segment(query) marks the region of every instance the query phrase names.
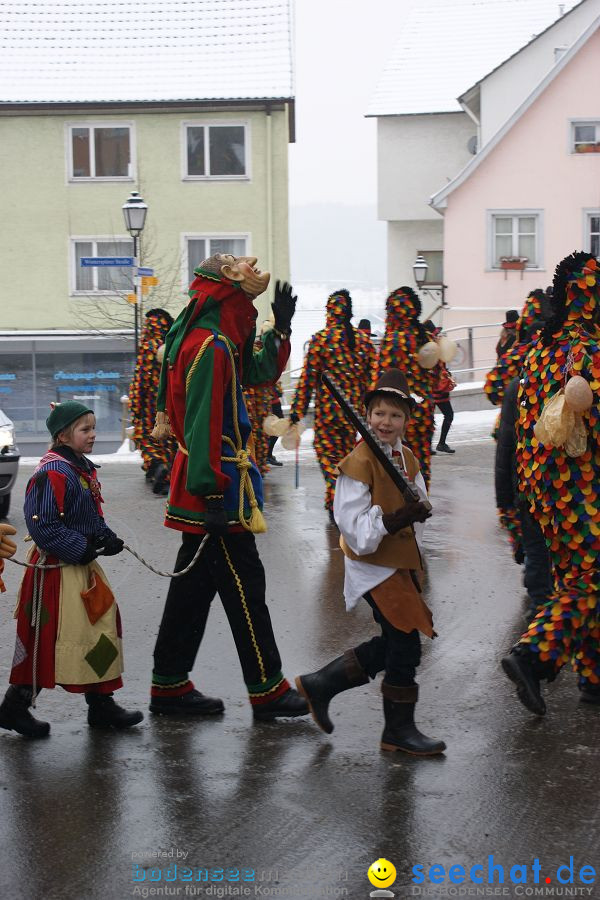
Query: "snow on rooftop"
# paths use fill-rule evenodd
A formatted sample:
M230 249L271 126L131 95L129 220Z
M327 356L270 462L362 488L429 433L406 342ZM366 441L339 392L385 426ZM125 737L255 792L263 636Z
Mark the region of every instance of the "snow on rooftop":
M57 0L0 2L0 103L25 102L153 101L276 98L293 98L293 84L290 0L120 0Z
M417 0L409 12L399 39L383 70L369 105L367 116L379 116L460 111L461 107L455 99L523 47L561 16L557 0ZM568 0L560 5L565 13L578 4L579 0Z

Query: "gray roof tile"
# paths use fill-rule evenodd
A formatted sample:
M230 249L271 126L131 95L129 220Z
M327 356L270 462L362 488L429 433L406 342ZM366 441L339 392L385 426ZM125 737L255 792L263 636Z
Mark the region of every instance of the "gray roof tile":
M290 0L120 0L51 0L0 2L0 102L86 102L290 98L294 95Z
M385 66L370 102L366 115L377 116L460 111L456 98L529 42L559 18L558 0L417 0L409 12L399 39ZM566 13L578 4L579 0L566 0L562 5Z

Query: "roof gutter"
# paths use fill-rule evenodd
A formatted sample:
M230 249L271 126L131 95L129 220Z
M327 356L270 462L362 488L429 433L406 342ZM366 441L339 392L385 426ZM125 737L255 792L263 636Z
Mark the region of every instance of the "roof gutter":
M115 111L123 113L165 111L183 112L249 109L270 111L288 108L288 138L290 143L295 142L295 101L293 97L277 97L273 98L233 98L152 100L99 101L0 101L0 116L15 116L30 115L35 116L68 114Z

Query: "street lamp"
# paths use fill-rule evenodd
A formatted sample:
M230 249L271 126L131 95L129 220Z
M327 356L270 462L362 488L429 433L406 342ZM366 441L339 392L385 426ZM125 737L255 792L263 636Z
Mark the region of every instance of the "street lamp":
M148 207L137 191L132 191L128 199L122 207L126 227L133 240L134 272L134 279L136 298L134 310L134 338L136 355L138 350L139 330L139 312L141 305L141 280L138 274L139 261L138 256L138 243L139 237L144 228Z
M445 294L446 285L442 282L436 283L429 283L425 284L429 267L425 258L420 253L412 266L416 284L419 289L425 289L431 295L430 287L440 292L441 307L446 307Z
M429 267L425 259L422 255L418 255L413 265L414 278L417 285L420 288L426 280L427 272Z

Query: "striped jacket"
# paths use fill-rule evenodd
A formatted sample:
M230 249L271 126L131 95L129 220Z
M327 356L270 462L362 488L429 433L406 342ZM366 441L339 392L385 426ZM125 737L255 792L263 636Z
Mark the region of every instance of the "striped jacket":
M78 457L70 448L63 447L50 451L41 459L27 486L24 513L29 532L37 547L67 563L77 564L86 550L89 538L114 537L114 533L105 523L101 507L100 485L97 480L95 466L85 457Z

